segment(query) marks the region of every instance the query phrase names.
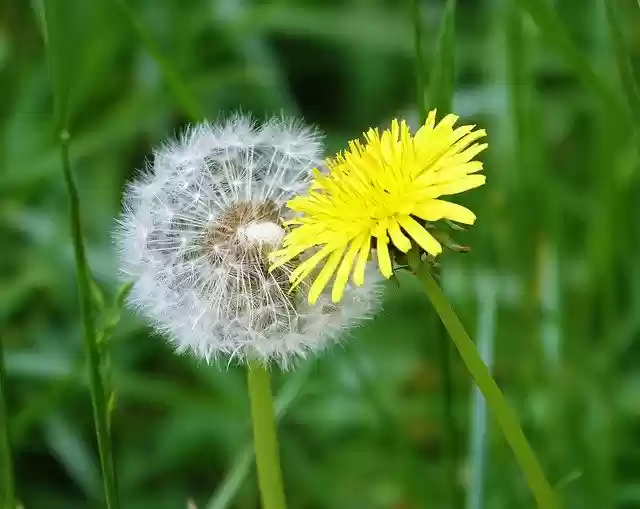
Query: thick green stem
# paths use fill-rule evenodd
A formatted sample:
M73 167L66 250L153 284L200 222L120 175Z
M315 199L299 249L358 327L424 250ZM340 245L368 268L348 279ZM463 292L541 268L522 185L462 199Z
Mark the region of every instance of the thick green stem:
M418 252L414 249L408 254L412 270L421 282L429 298L460 354L470 374L483 394L492 413L511 448L535 498L540 509L555 509L559 508L555 493L548 482L539 463L520 426L517 418L507 403L502 393L479 355L475 345L468 335L444 294L425 265L421 263Z
M2 338L0 338L0 432L1 448L3 471L2 481L4 489L4 494L3 507L7 509L14 509L16 506L15 489L11 449L11 445L9 433L9 422L7 404L7 382L4 358L4 347Z
M275 414L268 370L260 362L251 362L248 367L248 387L250 395L254 445L259 483L263 509L285 509L286 505L281 473L276 428Z
M92 401L94 421L105 493L106 504L108 509L118 509L119 505L111 440L108 423L109 421L105 390L100 367L101 363L99 346L97 342L97 334L90 289L89 271L81 228L80 204L78 190L71 170L69 158L69 133L65 130L60 134L62 164L65 181L69 195L70 219L75 258L77 283L82 323L85 352L87 360L90 391Z

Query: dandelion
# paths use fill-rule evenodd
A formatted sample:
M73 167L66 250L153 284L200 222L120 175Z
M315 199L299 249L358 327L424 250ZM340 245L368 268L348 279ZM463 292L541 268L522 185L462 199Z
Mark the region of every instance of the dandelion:
M379 270L386 279L394 273L390 247L405 253L411 249L412 241L430 255L437 256L443 250L440 243L428 230L430 221L446 220L472 225L477 217L464 206L438 199L443 196L452 195L483 185L486 176L477 174L482 168L481 162L472 159L488 145L476 142L487 133L469 125L453 128L458 116L448 115L436 124L435 111L431 111L424 125L413 136L405 121L394 120L390 130L370 129L364 136L366 142L350 141L348 150L327 161L328 174L316 170L308 195L295 197L288 202L288 207L300 215L286 222L292 229L284 238L283 248L271 254L272 269L276 271L307 252L315 252L291 271L290 282L294 288L315 272L317 266L327 259L310 288L309 301L313 304L320 296L335 273L331 299L337 303L344 297L350 275L357 286L365 283L365 269L372 247L376 250Z
M319 296L320 305L310 307L304 285L293 291L288 279L305 256L293 258L269 272L269 253L280 246L285 233L280 222L287 218L286 201L309 186L312 168L318 165L322 146L317 133L298 122L275 119L258 126L247 117L237 115L221 124L203 124L189 129L179 140L168 143L155 153L153 161L125 193L124 210L116 236L120 249L121 268L124 277L135 280L129 302L171 339L178 352L190 351L208 362L223 355L245 361L276 362L285 368L295 358L320 349L339 338L342 331L369 315L377 307L378 297L375 281L361 288L350 287L341 306L332 304L329 296Z

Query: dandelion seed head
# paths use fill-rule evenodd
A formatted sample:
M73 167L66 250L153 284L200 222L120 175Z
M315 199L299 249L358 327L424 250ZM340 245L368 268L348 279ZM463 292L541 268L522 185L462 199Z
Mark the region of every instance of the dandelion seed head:
M378 280L374 277L363 287L350 286L341 305L335 306L327 295L321 295L316 306L308 305L307 288L303 285L292 291L289 275L305 257L294 259L269 272L269 253L280 247L285 234L282 223L288 213L284 203L311 184L311 169L319 165L322 147L318 133L297 121L274 119L257 126L249 117L238 115L218 124L207 123L189 128L179 139L167 143L155 152L152 160L125 192L123 213L116 234L123 278L135 280L128 302L170 338L178 352L191 352L210 363L221 356L242 362L252 358L286 367L294 360L338 340L341 334L377 309L379 302Z

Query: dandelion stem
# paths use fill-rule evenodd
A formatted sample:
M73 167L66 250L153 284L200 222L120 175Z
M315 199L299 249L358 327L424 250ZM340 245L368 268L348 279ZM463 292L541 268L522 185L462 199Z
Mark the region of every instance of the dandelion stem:
M559 509L555 493L548 482L540 465L519 424L517 417L508 405L503 395L480 356L474 343L469 336L440 288L425 265L420 261L418 251L414 249L409 254L409 258L411 269L421 282L427 295L443 323L460 354L470 374L483 394L492 413L511 448L535 498L540 509Z
M7 383L4 356L4 350L3 339L0 337L0 433L2 461L4 475L2 481L4 489L4 501L0 500L7 509L12 509L16 507L15 490L10 438L9 433L9 424L7 402Z
M286 505L280 466L275 416L269 373L261 362L250 362L247 369L248 373L248 387L250 396L254 443L259 485L263 509L285 509Z
M101 357L99 348L90 290L89 271L81 228L80 204L78 190L71 169L69 157L69 143L70 137L68 131L63 130L60 136L62 167L69 196L70 218L75 257L77 284L80 303L80 311L82 322L85 353L87 358L90 392L93 410L93 414L103 479L107 509L118 509L119 505L111 441L108 422L109 418L104 383L101 372Z

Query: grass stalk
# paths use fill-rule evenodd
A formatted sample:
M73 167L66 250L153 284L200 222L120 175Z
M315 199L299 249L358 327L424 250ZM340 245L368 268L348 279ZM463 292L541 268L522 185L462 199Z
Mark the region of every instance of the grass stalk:
M539 509L559 509L555 494L545 476L536 456L523 433L516 416L509 406L487 367L480 356L474 343L468 335L445 295L427 268L420 260L417 250L413 249L409 254L410 265L413 272L418 278L431 302L447 330L470 374L485 398L501 430L515 455L517 461L537 502Z
M618 10L615 0L604 0L606 16L615 54L618 71L623 90L629 107L635 120L637 128L640 128L640 92L634 74L632 66L627 43L626 43Z
M112 0L119 5L119 6L132 27L135 33L159 67L173 95L184 112L192 122L198 122L204 119L204 112L200 104L194 97L170 61L166 59L151 35L132 7L129 4L127 0Z
M9 430L9 420L7 400L8 396L7 392L7 380L4 356L4 341L0 337L0 434L1 446L0 453L2 456L1 464L3 465L2 484L4 488L4 498L2 507L9 509L13 509L17 506L16 501L15 481L14 477L12 451Z
M482 509L484 505L484 485L488 469L487 450L487 441L486 402L477 385L473 390L470 425L470 459L469 463L470 477L466 509ZM495 336L497 305L497 286L493 275L479 278L477 285L478 315L477 329L478 339L478 351L484 363L491 369Z
M247 368L248 378L248 386L250 397L254 444L259 485L263 509L285 509L286 505L281 472L279 456L275 414L268 370L260 362L251 362Z
M453 102L455 75L455 27L454 18L456 6L456 0L446 0L437 41L436 53L433 60L429 86L429 108L426 107L424 100L424 83L425 67L422 52L422 24L418 0L414 0L415 57L416 64L417 102L421 125L426 119L427 109L437 108L442 114L451 111ZM458 454L457 429L454 412L454 388L452 370L451 345L439 320L434 317L431 334L438 340L440 371L442 375L442 422L444 434L444 442L443 446L445 467L447 474L449 504L453 508L462 508L464 503L458 480L457 468Z
M423 51L423 26L420 5L420 0L411 0L411 9L414 31L414 64L416 80L416 98L420 125L425 122L427 115L427 109L425 99L425 67Z
M94 422L103 480L106 504L108 509L118 509L119 505L115 471L113 460L112 442L109 430L109 417L104 383L101 371L101 361L94 313L91 300L90 277L85 248L81 230L81 219L79 193L71 169L69 157L69 148L70 136L67 130L63 130L60 136L61 150L61 159L64 177L69 197L70 219L75 258L77 283L80 305L85 353L87 360L90 393L92 402Z
M455 54L455 22L456 0L446 0L437 40L437 49L435 57L432 64L432 70L429 88L429 109L436 108L442 113L446 113L452 111L454 94L455 80L455 65L456 61Z
M575 45L568 32L566 23L560 17L551 3L546 0L517 0L522 8L527 11L540 30L542 37L552 45L580 79L589 87L598 94L608 107L619 116L630 121L631 117L612 87L595 72L587 56Z
M60 160L69 200L69 216L76 269L76 278L90 393L107 509L119 509L119 505L111 439L109 427L109 415L103 375L103 366L97 328L96 315L91 290L91 275L82 234L82 225L79 193L71 167L69 154L70 136L68 128L71 114L71 81L75 67L79 65L80 55L77 51L82 41L73 37L72 22L75 7L74 2L60 0L43 2L44 30L43 36L47 50L47 56L51 74L54 103L54 117L60 144Z

